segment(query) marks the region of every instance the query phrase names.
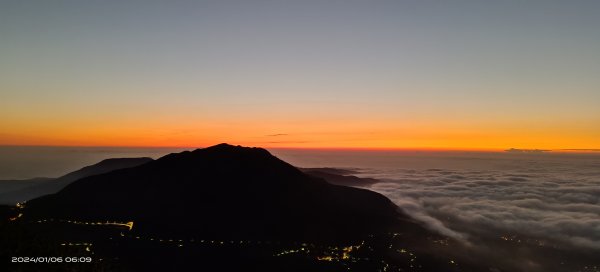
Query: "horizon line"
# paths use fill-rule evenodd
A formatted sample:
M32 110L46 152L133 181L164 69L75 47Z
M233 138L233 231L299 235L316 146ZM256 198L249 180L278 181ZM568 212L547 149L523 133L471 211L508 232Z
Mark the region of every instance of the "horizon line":
M480 152L503 153L519 153L517 152L510 152L510 150L522 150L526 151L533 150L537 150L544 151L537 153L600 153L600 149L596 148L566 148L552 149L530 148L480 148L450 147L446 148L434 147L342 147L338 146L324 147L309 147L287 146L265 146L243 145L238 145L248 147L255 147L267 149L309 150L351 151L387 151L440 152ZM202 146L182 146L175 145L171 146L165 145L140 146L130 145L40 145L34 144L30 145L14 144L0 144L0 147L43 147L66 148L122 148L141 149L145 148L150 149L197 149L206 148L217 144ZM238 146L237 144L226 143L231 145ZM532 153L530 152L521 152L524 153Z

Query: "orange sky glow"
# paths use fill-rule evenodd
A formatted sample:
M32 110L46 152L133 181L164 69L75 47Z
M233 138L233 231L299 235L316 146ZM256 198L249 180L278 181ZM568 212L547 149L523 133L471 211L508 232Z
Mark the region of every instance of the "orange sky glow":
M8 122L4 121L4 127L11 127L11 130L0 133L0 145L94 146L201 147L226 142L235 144L273 148L308 148L395 149L451 150L504 150L510 148L539 149L589 149L598 147L598 131L590 131L587 126L572 126L568 128L548 126L529 127L525 124L504 127L497 125L445 123L389 123L365 120L359 121L346 120L330 122L310 120L287 122L272 120L258 121L232 120L214 123L186 121L177 124L168 120L111 120L104 122L91 122L87 119L72 118L36 124L33 120Z
M597 7L563 3L568 13L550 3L547 10L538 4L509 5L500 0L489 3L449 3L432 5L426 1L386 1L376 5L368 1L299 1L295 4L279 2L219 1L206 6L202 1L174 4L160 1L142 5L125 1L92 4L84 1L62 5L32 5L15 1L0 9L2 46L0 56L0 145L201 147L223 142L262 147L470 150L541 149L600 149L600 63Z

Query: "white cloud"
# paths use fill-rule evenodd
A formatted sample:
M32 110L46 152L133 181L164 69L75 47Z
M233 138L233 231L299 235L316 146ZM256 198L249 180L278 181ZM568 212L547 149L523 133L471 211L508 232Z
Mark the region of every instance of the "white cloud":
M443 170L397 171L389 175L381 174L380 177L386 177L385 182L372 185L370 189L380 192L390 198L408 214L442 234L459 239L467 240L471 237L485 233L489 234L516 233L555 241L559 244L600 250L600 175L595 172L582 173L575 171L566 172L556 169L536 167L535 171L524 173L517 171L449 171Z

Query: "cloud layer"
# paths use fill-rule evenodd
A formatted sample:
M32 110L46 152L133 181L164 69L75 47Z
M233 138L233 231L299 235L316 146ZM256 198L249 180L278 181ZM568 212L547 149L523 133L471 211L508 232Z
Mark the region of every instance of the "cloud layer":
M554 242L558 245L580 247L591 249L600 249L600 164L596 161L567 161L561 162L543 162L520 161L510 162L515 167L498 167L494 170L477 171L465 170L424 169L420 170L407 169L380 171L373 171L369 175L383 178L384 182L373 185L370 189L383 193L391 199L410 215L423 222L432 229L448 236L467 241L475 237L485 235L499 236L516 234Z

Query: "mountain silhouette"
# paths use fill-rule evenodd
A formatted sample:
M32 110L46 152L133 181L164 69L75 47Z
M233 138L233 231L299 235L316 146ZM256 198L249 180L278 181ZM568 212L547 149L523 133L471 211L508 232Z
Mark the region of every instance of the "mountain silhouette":
M84 167L78 170L57 178L38 178L29 180L15 181L9 181L12 183L21 183L28 184L28 186L5 192L0 194L0 204L8 204L13 205L18 202L23 202L42 196L56 193L71 183L79 179L90 176L109 172L115 170L137 166L152 161L153 159L145 157L140 158L116 158L103 160L96 164Z
M303 239L317 241L341 240L358 235L400 226L406 229L422 230L419 226L413 223L388 199L377 193L367 190L329 184L322 179L306 175L295 167L277 158L264 149L219 144L211 147L167 155L159 159L138 166L83 178L72 183L56 194L45 196L28 202L25 216L29 218L59 218L68 219L134 221L136 232L217 237L271 238L280 240Z
M34 178L17 180L0 180L0 195L11 192L20 190L29 187L41 184L42 183L52 181L56 178L39 177ZM15 203L5 203L13 205ZM1 200L0 204L4 204Z
M298 168L303 172L308 175L324 179L328 182L336 185L353 186L360 186L371 185L380 182L379 180L372 178L367 178L359 177L352 175L356 172L350 170L330 168Z

